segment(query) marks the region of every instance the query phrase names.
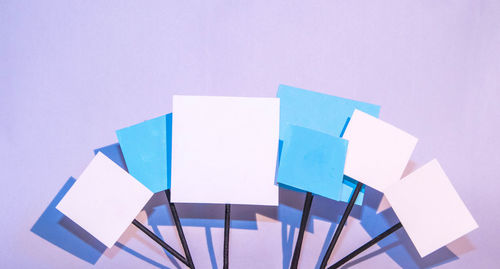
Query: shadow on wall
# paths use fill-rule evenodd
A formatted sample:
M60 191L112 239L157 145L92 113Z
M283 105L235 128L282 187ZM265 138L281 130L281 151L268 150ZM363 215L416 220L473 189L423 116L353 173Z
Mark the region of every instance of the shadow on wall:
M36 222L30 231L62 249L87 262L92 264L96 263L106 249L106 246L100 242L78 225L68 218L55 208L59 202L69 190L76 181L73 177L70 177L45 210Z
M95 264L107 249L105 245L100 242L94 237L55 208L56 206L76 181L74 177L70 177L39 218L30 231L58 247L87 262L91 264ZM114 161L123 168L126 168L120 148L118 144L114 144L109 146L95 150L94 153L100 151ZM169 268L145 256L134 250L129 248L118 242L115 246L158 268ZM178 264L168 252L167 255L174 265ZM158 232L157 236L161 236Z

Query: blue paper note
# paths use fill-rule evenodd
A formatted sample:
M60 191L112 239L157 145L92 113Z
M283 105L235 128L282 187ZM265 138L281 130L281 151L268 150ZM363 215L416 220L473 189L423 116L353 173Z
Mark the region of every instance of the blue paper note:
M280 138L286 144L286 139L289 135L285 127L288 125L294 125L307 128L337 137L341 137L354 110L357 109L376 117L379 116L380 106L320 93L306 90L280 84L277 95L280 99ZM347 202L353 189L348 182L344 181L341 200ZM356 201L358 205L362 203L363 197L362 192Z
M329 198L336 200L340 200L343 187L343 174L348 141L341 138L335 137L309 129L292 125L286 127L287 133L291 136L284 142L283 149L283 155L280 161L280 166L277 180L279 184L283 184Z
M159 117L116 131L119 142L129 173L153 192L159 192L170 188L171 129L172 113Z

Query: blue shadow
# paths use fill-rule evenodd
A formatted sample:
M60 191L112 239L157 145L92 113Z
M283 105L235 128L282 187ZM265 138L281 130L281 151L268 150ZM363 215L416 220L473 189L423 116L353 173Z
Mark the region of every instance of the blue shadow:
M295 230L300 224L301 215L302 211L285 205L280 205L278 209L278 216L281 223L282 250L282 263L283 269L289 268L289 265L291 261L295 245L293 244L294 242ZM308 223L308 227L313 226Z
M91 264L95 264L106 249L106 246L100 242L87 232L55 208L56 206L77 180L72 177L70 177L45 210L36 222L32 228L31 231L42 238L77 257Z
M118 143L117 143L102 147L94 150L94 154L96 154L99 152L103 153L106 156L118 165L123 169L127 171L128 171L120 146Z

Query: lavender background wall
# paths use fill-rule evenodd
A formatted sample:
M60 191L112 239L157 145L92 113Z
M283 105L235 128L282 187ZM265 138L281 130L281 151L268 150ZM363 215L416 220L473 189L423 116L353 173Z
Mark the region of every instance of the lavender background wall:
M424 259L419 258L404 231L398 232L349 265L353 268L421 268L437 266L441 268L490 268L498 266L499 189L500 59L500 2L491 0L427 1L310 1L306 5L298 1L141 1L135 3L120 1L12 1L0 0L0 209L0 268L182 268L132 226L116 246L105 251L83 231L51 209L50 204L59 192L67 189L93 156L94 149L116 143L115 130L171 111L172 94L255 96L274 96L279 83L305 88L382 105L381 118L406 130L420 138L408 172L437 157L480 225L479 229ZM287 268L298 226L304 194L281 190L281 207L235 207L231 243L231 265L235 268ZM179 205L180 213L195 261L200 268L221 268L223 207ZM368 188L365 206L356 208L345 229L331 263L397 221L390 209L386 210L380 194ZM315 268L345 205L316 197L300 263L301 268ZM177 238L160 193L138 217L180 250Z

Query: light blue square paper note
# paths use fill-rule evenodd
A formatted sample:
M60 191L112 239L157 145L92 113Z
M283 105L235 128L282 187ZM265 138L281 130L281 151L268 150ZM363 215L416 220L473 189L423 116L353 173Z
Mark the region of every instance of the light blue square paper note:
M340 200L343 188L343 174L348 141L341 138L335 137L309 129L292 125L288 127L290 136L283 145L282 155L277 181L281 184L336 200Z
M129 173L153 192L159 192L170 188L171 129L172 117L171 113L116 131L119 142Z

